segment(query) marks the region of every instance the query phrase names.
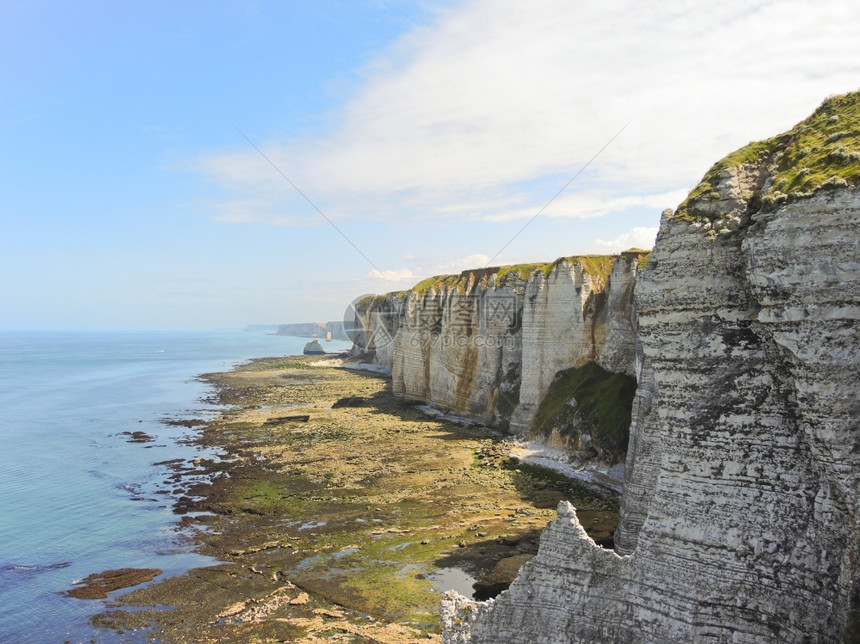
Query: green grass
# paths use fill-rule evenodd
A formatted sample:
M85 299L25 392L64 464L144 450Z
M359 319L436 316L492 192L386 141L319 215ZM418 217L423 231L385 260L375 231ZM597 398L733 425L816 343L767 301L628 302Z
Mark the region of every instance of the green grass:
M288 369L314 369L315 367L308 363L299 361L294 358L279 359L271 358L264 358L252 361L243 367L248 370L253 372L277 370Z
M564 370L558 373L541 403L532 426L532 433L548 436L555 428L563 435L571 435L578 427L591 434L594 443L599 446L614 460L622 459L626 453L631 419L632 403L636 388L635 379L627 375L608 372L595 363L591 362L581 367ZM567 404L572 397L578 404L573 408Z
M763 141L750 143L714 164L675 212L674 217L691 221L714 218L697 207L713 198L722 171L743 164L756 164L765 167L772 180L766 190L760 195L747 194L743 197L749 204L755 198L760 201L762 210L771 210L785 203L808 197L821 190L860 185L860 91L829 98L809 117L787 132Z
M454 289L462 293L469 292L479 285L486 288L493 277L496 286L527 281L538 272L546 278L563 263L579 264L585 273L605 283L608 279L618 255L582 255L562 257L551 262L527 263L465 270L458 274L438 275L424 279L413 286L411 292L422 295L434 290ZM626 251L622 254L650 255L650 251L634 248ZM387 294L380 297L400 297L409 291L402 291Z
M554 262L546 263L530 263L502 266L497 268L496 279L496 284L503 284L516 279L527 281L533 273L539 272L547 278L551 272L563 259L559 259Z
M245 487L240 493L242 501L241 506L246 510L250 510L256 513L269 515L280 514L294 509L295 501L292 495L282 487L273 482L263 481Z
M432 290L455 289L462 293L468 292L478 285L488 286L491 277L495 276L495 285L500 285L527 281L538 272L547 277L564 262L581 265L585 273L604 282L608 279L615 261L619 259L617 255L584 255L578 256L561 257L552 262L540 263L530 263L466 270L459 274L433 276L417 283L411 290L418 294L424 294Z
M463 274L455 275L440 275L431 277L421 281L411 288L412 292L423 294L428 292L432 289L438 290L446 287L464 291L468 282L468 277L465 272Z
M621 256L629 259L636 260L638 270L644 269L648 264L650 260L652 251L638 248L631 248L622 252Z

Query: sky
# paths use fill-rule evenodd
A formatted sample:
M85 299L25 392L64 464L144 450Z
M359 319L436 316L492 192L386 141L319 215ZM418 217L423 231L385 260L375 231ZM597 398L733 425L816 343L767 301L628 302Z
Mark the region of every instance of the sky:
M663 209L674 209L714 162L744 144L786 131L831 95L860 88L860 3L842 0L700 1L455 0L109 1L0 0L0 330L199 330L339 319L355 297L407 288L425 277L484 266L553 260L557 257L652 246Z

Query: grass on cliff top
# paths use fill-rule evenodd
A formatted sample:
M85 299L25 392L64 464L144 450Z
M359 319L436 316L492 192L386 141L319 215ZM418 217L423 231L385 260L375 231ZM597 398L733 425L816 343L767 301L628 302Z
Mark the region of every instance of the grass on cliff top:
M408 292L406 289L401 291L394 291L386 293L382 296L376 295L369 295L364 297L356 302L352 303L354 308L359 311L363 311L367 309L367 307L381 299L386 299L395 300L406 295Z
M634 247L622 252L620 256L638 260L637 261L637 268L640 270L644 269L648 264L650 260L652 252L651 250L646 250Z
M488 285L491 277L495 275L495 282L497 286L516 281L526 281L539 271L546 278L559 266L563 263L579 264L587 274L605 283L608 279L613 266L619 255L584 255L563 257L547 263L530 263L466 270L459 274L433 276L418 283L410 290L418 294L424 294L433 289L456 289L462 293L467 292L479 284ZM632 249L622 254L637 253L648 253L648 251Z
M812 115L787 132L763 141L750 143L715 163L675 212L675 217L690 220L705 218L704 214L697 211L697 204L712 198L722 170L745 164L753 164L765 166L773 181L760 196L763 209L771 209L783 203L810 196L818 190L860 185L860 91L827 98ZM756 195L744 195L748 203Z
M573 431L590 433L594 444L600 447L605 455L611 456L614 461L622 460L626 453L631 420L632 404L636 389L636 379L624 374L613 373L605 370L595 363L589 362L585 366L559 371L540 405L531 430L536 435L548 435L555 429L559 429L562 435L569 435ZM577 402L574 408L567 404L571 398Z

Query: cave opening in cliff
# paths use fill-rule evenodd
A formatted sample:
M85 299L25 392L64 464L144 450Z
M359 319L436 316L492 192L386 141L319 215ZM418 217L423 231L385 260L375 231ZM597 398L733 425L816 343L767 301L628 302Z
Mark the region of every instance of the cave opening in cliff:
M579 461L598 461L601 465L611 466L624 461L628 444L633 400L636 390L636 379L625 374L609 372L592 361L580 367L563 370L558 372L541 402L530 432L533 437L570 449Z

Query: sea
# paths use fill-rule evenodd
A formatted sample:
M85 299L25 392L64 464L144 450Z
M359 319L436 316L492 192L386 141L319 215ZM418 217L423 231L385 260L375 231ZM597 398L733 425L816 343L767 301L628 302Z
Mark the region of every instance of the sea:
M142 641L142 634L112 632L92 626L90 616L104 611L118 591L104 600L74 599L63 593L89 574L117 568L158 568L164 572L155 582L216 561L192 552L172 510L174 497L164 493L166 480L172 473L165 461L216 455L188 443L195 429L163 422L170 419L211 418L220 408L208 399L213 391L196 377L202 373L227 370L251 358L300 354L308 339L239 330L218 332L0 332L0 642L17 644L66 642L107 644ZM336 341L323 343L328 352L346 351L352 343ZM146 434L145 442L134 441L136 431Z

